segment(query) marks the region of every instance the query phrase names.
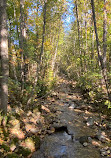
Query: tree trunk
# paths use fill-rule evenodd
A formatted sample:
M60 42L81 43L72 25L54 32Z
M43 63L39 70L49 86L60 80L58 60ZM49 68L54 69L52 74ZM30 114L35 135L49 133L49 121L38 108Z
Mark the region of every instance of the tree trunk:
M103 28L103 56L104 70L106 74L106 58L107 44L106 45L107 38L107 13L106 6L107 0L104 0L104 15Z
M44 12L43 17L43 30L42 39L42 43L41 50L39 63L41 63L42 59L42 57L44 50L44 43L45 35L46 21L46 11L47 3L45 1L44 6L43 11L44 9L43 14Z
M25 78L24 80L25 74L25 60L26 58L24 54L24 50L26 41L26 27L25 22L24 7L24 0L20 0L20 47L21 61L21 89L23 92L24 86L24 82Z
M59 24L58 37L57 37L57 42L56 42L55 51L54 51L54 55L52 60L52 70L54 72L54 68L55 68L55 63L56 63L57 53L58 52L59 36L60 36L60 24ZM57 33L57 30L56 33ZM55 74L55 73L54 73ZM55 75L54 76L55 76Z
M80 37L81 39L80 34L80 26L78 12L78 7L77 0L75 1L76 13L77 23L78 37L79 50L80 60L81 67L80 74L82 71L82 63L81 50L81 42Z
M11 23L12 23L10 19L9 20L9 29L8 38L8 42L9 56L9 75L10 77L16 79L14 80L18 81L17 76L15 64L13 64L15 61L15 57L13 55L13 51L15 54L15 50L12 50L12 39L11 41L12 33L12 27Z
M1 80L0 84L1 88L0 89L0 110L1 110L5 113L7 112L8 96L8 82L9 70L8 55L8 40L7 29L7 25L6 20L7 22L6 7L6 0L0 0L0 48L1 64L1 77L0 82Z
M38 0L37 0L36 4L37 2L37 6L35 7L37 7L36 12L36 47L35 45L36 49L35 47L36 51L36 55L38 55L38 51L39 43L39 29L38 24L39 10L39 4Z
M39 75L41 70L41 66L42 58L44 50L44 46L45 32L46 28L45 30L46 26L46 14L47 2L44 2L43 13L43 27L42 40L41 50L38 63L37 70L36 71L36 75L34 83L32 92L30 94L29 98L27 102L27 104L28 106L31 102L32 97L34 93L34 91L36 87Z
M80 54L81 54L80 43L80 27L79 23L78 10L77 0L75 2L76 12L77 24L78 35L78 39L79 49Z
M94 26L96 37L97 48L98 58L100 65L102 73L102 74L105 84L107 92L108 98L111 102L111 100L110 93L107 79L106 72L104 71L105 69L103 68L105 68L103 60L101 51L99 41L97 30L96 21L95 13L94 0L91 0L92 11L93 15Z

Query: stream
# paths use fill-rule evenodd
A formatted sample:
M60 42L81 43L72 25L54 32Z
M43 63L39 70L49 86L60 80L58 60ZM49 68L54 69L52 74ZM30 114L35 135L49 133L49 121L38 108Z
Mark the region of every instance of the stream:
M52 97L52 104L50 105L50 109L55 112L56 117L52 124L51 123L51 128L55 129L54 133L49 134L45 136L39 150L35 152L32 156L32 158L100 158L102 157L100 153L99 147L92 143L92 138L95 134L97 132L97 128L93 126L87 126L85 121L84 123L84 117L92 117L98 119L99 119L99 116L95 113L91 113L86 110L83 110L83 106L85 109L84 102L80 107L78 103L77 105L77 100L79 100L80 99L78 93L69 94L70 90L68 90L67 85L63 84L61 89L59 89L59 93L57 94L58 98L54 100Z

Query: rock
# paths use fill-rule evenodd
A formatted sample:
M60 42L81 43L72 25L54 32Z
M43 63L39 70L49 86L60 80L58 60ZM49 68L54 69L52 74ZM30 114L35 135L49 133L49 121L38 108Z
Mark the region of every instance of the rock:
M48 130L47 131L47 132L49 135L53 133L54 133L54 131Z
M88 142L91 143L92 143L92 138L90 137L88 137Z
M79 142L85 147L88 146L88 143L92 143L92 138L88 136L83 136L79 138Z
M111 152L110 150L107 150L107 153L110 154Z
M76 107L77 106L73 103L71 103L69 107L69 109L75 109Z
M86 122L87 126L93 126L94 125L94 121L93 117L89 117L87 120L87 124Z
M87 110L87 106L86 105L82 105L77 108L80 110Z
M31 158L44 158L43 152L42 154L40 151L37 151L33 153Z
M91 141L93 142L91 142L93 146L98 147L96 148L100 147L101 143L97 141L93 140Z
M56 129L54 130L65 128L67 128L67 125L65 124L63 124L59 122L55 123L51 126L54 128Z
M106 133L103 131L99 130L96 135L96 138L100 141L104 143L110 140L108 139Z
M75 135L72 135L72 142L75 142Z
M16 145L15 144L11 144L10 146L10 150L13 151L16 149Z
M87 147L88 145L87 141L86 143L85 141L83 144L84 147Z
M88 143L89 142L88 137L89 136L82 136L79 138L79 142L83 145L84 143Z
M101 156L107 156L107 152L105 151L104 150L101 154Z
M107 156L111 153L110 148L106 147L101 149L100 150L101 156Z

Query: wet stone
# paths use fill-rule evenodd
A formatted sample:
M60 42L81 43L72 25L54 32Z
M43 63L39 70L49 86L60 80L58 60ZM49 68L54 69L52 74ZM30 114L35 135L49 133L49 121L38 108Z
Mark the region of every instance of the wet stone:
M69 109L75 109L76 107L77 106L73 103L72 102L69 106Z
M94 119L91 117L90 116L87 120L87 124L86 122L87 126L93 126L94 124Z
M79 139L79 141L81 144L88 143L88 136L81 136Z
M104 143L108 141L108 139L106 133L103 131L99 130L96 135L96 138L100 141Z
M87 141L86 143L85 141L83 144L84 147L87 147L88 145Z

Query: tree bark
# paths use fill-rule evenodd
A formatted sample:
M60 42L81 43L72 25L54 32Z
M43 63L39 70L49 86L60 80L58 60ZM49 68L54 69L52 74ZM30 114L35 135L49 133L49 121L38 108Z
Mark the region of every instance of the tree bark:
M39 43L39 29L38 24L39 10L39 4L38 0L37 0L36 4L37 2L37 6L35 7L37 7L36 12L36 55L38 55L38 51Z
M1 80L0 84L1 88L0 86L0 110L1 110L5 113L7 112L8 96L8 82L9 70L8 55L8 39L7 28L7 24L6 20L7 22L6 7L6 0L0 0L0 48L1 64L1 77L0 82Z
M17 76L15 64L13 64L15 61L14 57L15 58L13 55L13 52L15 53L14 49L13 51L12 49L12 39L11 41L12 33L12 27L11 23L12 23L10 19L9 20L9 29L8 38L8 42L9 56L9 75L10 77L16 79L14 80L18 81Z
M78 38L79 50L80 56L81 54L81 50L80 45L81 47L80 36L80 27L78 14L78 9L77 0L75 2L76 12L77 24L78 34Z
M44 2L43 15L43 29L42 40L41 51L39 61L40 64L42 60L42 57L44 49L44 43L45 35L46 21L46 10L47 4L48 3Z
M94 27L96 36L96 40L97 48L98 58L100 65L102 73L103 78L105 83L106 88L109 101L111 101L111 98L109 88L106 74L105 69L104 63L103 60L101 51L99 41L97 30L96 22L95 9L94 4L94 0L91 0L92 11L93 15Z
M24 7L24 0L20 0L20 47L21 61L21 88L22 92L24 88L25 74L25 62L26 56L24 55L24 51L26 40L26 27L25 22Z
M59 39L60 33L60 25L59 23L59 28L58 32L56 31L56 35L58 33L58 35L56 44L54 54L52 61L52 71L54 72L54 70L57 56L58 50ZM55 73L54 73L54 77L55 77Z
M80 75L82 71L82 63L81 50L81 42L80 38L81 40L80 33L80 25L78 13L78 7L77 0L75 1L76 13L77 23L78 37L78 42L79 48L80 62L81 66Z
M103 26L103 58L104 68L105 70L104 71L106 72L106 56L107 46L106 41L107 43L107 13L106 6L107 0L104 0L104 15L103 19L104 17Z
M43 29L42 38L42 42L40 54L37 68L36 73L36 75L34 83L32 92L30 94L29 98L27 102L27 104L28 106L31 102L32 97L34 93L37 83L38 79L41 69L42 58L44 50L44 41L45 37L46 23L46 16L47 2L44 2L43 13Z

